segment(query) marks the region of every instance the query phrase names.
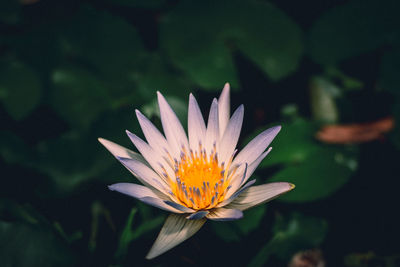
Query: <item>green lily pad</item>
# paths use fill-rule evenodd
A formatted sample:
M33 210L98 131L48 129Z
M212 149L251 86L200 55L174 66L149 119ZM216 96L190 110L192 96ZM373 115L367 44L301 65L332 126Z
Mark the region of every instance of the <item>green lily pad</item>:
M28 116L32 110L33 110L39 105L42 94L42 85L41 81L33 69L19 61L10 60L8 61L1 61L2 66L0 66L0 100L7 111L15 120L20 120Z
M400 48L392 51L388 52L383 56L381 68L380 73L380 85L383 89L388 91L399 96L400 96L400 78L398 74L400 70Z
M212 228L217 235L223 240L227 242L236 242L240 241L242 237L247 235L251 232L255 230L259 227L263 217L264 217L266 210L266 206L264 205L250 209L244 213L244 217L238 220L233 221L229 222L211 222Z
M300 118L298 118L288 123L282 123L282 129L271 144L272 150L270 154L263 161L258 168L265 168L276 164L297 163L305 161L309 156L312 153L320 146L314 138L314 135L317 129L317 125L313 122ZM251 141L251 138L247 139Z
M69 249L65 243L50 229L39 225L16 222L12 223L13 222L0 221L0 247L2 248L0 251L0 257L2 262L2 266L34 266L75 266L76 262L75 256Z
M84 61L87 65L92 67L103 75L108 77L112 77L117 81L120 79L127 79L134 70L138 63L145 59L146 53L141 40L135 28L121 17L114 16L104 11L100 11L93 8L88 5L82 5L81 9L65 24L59 34L59 38L62 49L66 56L74 58Z
M273 236L270 241L265 244L260 250L250 263L249 266L264 266L271 255L275 255L282 259L288 260L296 251L307 249L314 248L322 243L327 233L328 227L327 222L320 218L312 217L308 217L298 213L294 213L287 217L277 216L273 229Z
M279 197L279 201L292 202L304 202L313 201L330 196L345 184L346 184L357 167L357 159L354 151L347 151L341 148L327 147L322 147L311 153L302 163L295 163L287 165L268 179L268 182L286 181L295 184L296 188L290 192Z
M109 89L102 80L101 80L92 73L84 69L75 67L64 67L66 68L55 69L52 75L52 81L54 89L52 93L51 102L55 110L59 112L71 125L82 127L90 125L97 116L102 112L111 108L112 104L110 100Z
M281 131L272 143L273 150L260 165L260 169L278 165L280 166L280 170L268 178L268 182L286 181L295 184L296 188L290 192L279 197L278 201L293 202L303 202L314 201L329 196L335 192L345 184L357 168L357 151L356 147L348 146L343 146L327 145L320 143L314 138L318 124L299 118L287 124L283 124Z
M114 5L121 6L131 7L138 8L159 8L165 5L167 1L165 0L149 0L145 1L137 0L105 0L107 1Z
M288 75L296 69L302 53L301 30L293 21L280 10L271 4L255 1L232 1L228 4L222 1L210 1L182 1L163 19L161 27L161 44L174 64L190 77L193 81L206 89L213 90L219 90L224 83L228 81L236 88L238 84L237 74L232 54L238 50L258 66L273 80L278 80Z
M15 24L19 22L20 18L20 3L16 0L9 0L7 1L1 1L0 6L0 22L2 22L10 24Z
M138 209L136 208L132 208L127 220L124 228L121 235L116 253L116 258L121 259L125 257L128 252L129 245L134 241L146 233L160 227L163 222L164 222L165 218L164 216L160 216L153 218L146 218L146 220L142 220L141 224L137 226L134 220L136 216ZM132 226L135 224L135 227Z
M373 50L385 43L391 43L396 37L400 25L398 19L399 2L389 0L385 1L363 0L353 0L329 10L318 19L310 31L308 51L316 62L323 64L335 64L345 59L359 55L365 52Z

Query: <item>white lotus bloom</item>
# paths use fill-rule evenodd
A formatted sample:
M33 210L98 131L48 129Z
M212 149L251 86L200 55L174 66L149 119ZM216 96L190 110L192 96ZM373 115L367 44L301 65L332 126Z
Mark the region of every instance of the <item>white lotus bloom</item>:
M184 241L196 233L208 219L221 221L241 219L244 210L266 202L294 188L293 184L284 182L272 183L254 186L255 180L248 181L256 168L271 150L268 146L280 130L280 126L273 127L264 131L247 144L243 150L236 155L236 148L242 125L244 110L243 105L239 106L230 118L230 109L229 84L226 84L219 99L214 99L211 106L207 127L204 121L198 103L191 93L189 97L188 120L188 137L176 115L160 92L158 95L158 101L165 137L140 111L136 110L136 114L146 139L147 143L134 134L127 131L128 136L136 147L140 154L101 138L99 140L143 185L131 183L119 183L109 186L110 189L133 197L158 208L171 212L146 258L151 259L163 253Z

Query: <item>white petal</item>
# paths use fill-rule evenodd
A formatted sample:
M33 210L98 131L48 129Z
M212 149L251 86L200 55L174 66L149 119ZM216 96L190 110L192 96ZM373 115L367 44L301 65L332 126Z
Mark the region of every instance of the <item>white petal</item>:
M167 182L169 182L165 176L165 172L171 180L175 180L175 174L171 168L171 167L164 159L164 158L145 142L134 134L128 131L126 131L127 134L132 142L143 156L150 165L159 175L162 178Z
M250 165L254 161L262 154L278 133L282 126L276 126L266 130L261 133L250 142L246 146L235 158L232 164L232 166L246 162Z
M147 259L151 259L156 257L176 246L186 240L192 236L202 227L206 220L207 219L192 220L188 220L182 215L171 214L167 219L156 240L151 249L146 257Z
M205 147L208 153L209 152L214 149L214 143L217 147L218 146L219 140L219 129L218 108L218 103L216 99L214 99L211 106L208 121L206 133ZM218 152L218 147L217 150Z
M229 188L225 196L225 199L229 199L241 186L242 185L247 173L248 165L246 162L245 164L243 164L236 169L235 173L231 178L230 176L230 181Z
M145 117L139 110L136 110L136 112L137 118L148 143L153 149L161 155L162 155L166 154L166 151L170 151L169 145L168 145L167 141L157 128L153 125L150 120ZM167 159L168 159L167 155L165 155Z
M143 157L139 154L128 149L113 142L102 138L98 138L98 141L108 150L116 157L121 157L134 159L142 162L146 162L147 165L147 163Z
M209 214L205 216L209 219L217 221L228 221L235 220L239 219L243 217L243 213L242 211L237 209L217 208L209 213Z
M262 204L275 198L282 194L291 190L295 187L293 184L285 182L278 182L274 183L270 183L257 186L253 186L248 188L228 205L224 207L236 209L245 210L251 207Z
M131 196L138 199L145 197L154 197L158 198L158 196L150 189L148 187L132 183L119 183L108 186L109 189L113 191L117 191L124 194Z
M193 220L197 220L203 218L208 214L209 214L209 211L206 211L202 210L191 214L192 215L187 216L186 219Z
M188 149L188 140L185 132L178 118L175 113L160 92L157 92L158 97L158 101L160 112L161 120L165 135L169 144L170 144L170 148L174 150L175 154L179 154L183 145L184 149Z
M200 109L196 100L192 94L191 93L189 97L188 120L188 131L190 148L194 151L198 150L200 142L204 145L205 141L206 126Z
M118 157L118 160L129 170L136 176L141 183L148 187L157 189L159 191L168 196L170 189L168 183L163 179L155 172L147 166L140 162L136 160L125 158Z
M269 148L269 149L260 155L251 165L243 164L237 169L237 173L242 175L236 175L235 176L230 179L232 179L231 181L230 188L226 195L226 199L230 199L230 201L225 201L220 204L221 206L225 205L233 200L231 196L234 192L236 196L237 194L236 192L240 187L242 191L244 187L242 187L248 180L254 172L255 170L263 159L267 156L272 149L273 148ZM242 174L243 170L243 166L246 166L246 169L245 169L243 174Z
M226 83L220 96L218 101L219 103L219 120L220 134L220 138L222 138L224 134L224 132L228 124L228 123L230 116L230 87L229 83Z
M258 166L265 157L269 154L272 149L272 147L271 146L268 150L263 153L252 163L248 166L246 174L244 179L240 186L244 184L252 175Z
M186 213L191 213L196 212L192 209L177 203L173 201L164 201L166 204L176 209Z
M220 162L227 162L232 155L236 147L239 138L243 120L244 112L244 108L241 104L236 110L229 121L224 134L221 140L219 147L219 158Z
M231 196L227 198L216 206L218 207L222 207L226 206L233 201L243 192L248 188L253 185L256 181L256 179L254 179L248 182L242 187L238 190L232 192L234 192Z
M142 201L145 203L167 211L177 213L182 213L182 212L168 205L161 199L160 199L158 195L147 187L131 183L119 183L108 186L111 191L117 191L126 195L133 197Z

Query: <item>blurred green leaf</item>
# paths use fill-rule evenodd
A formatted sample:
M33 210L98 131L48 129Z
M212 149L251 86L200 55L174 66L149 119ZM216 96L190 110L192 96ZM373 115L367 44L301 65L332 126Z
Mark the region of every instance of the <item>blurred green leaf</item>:
M220 238L226 242L236 242L240 241L241 237L237 230L232 224L232 222L222 222L224 223L218 222L210 222L211 226L213 230L219 238Z
M335 101L335 97L340 94L340 90L335 84L328 80L322 77L314 77L311 81L310 89L311 103L311 107L313 119L319 122L330 123L335 123L338 121L339 115L338 109Z
M159 216L149 220L143 220L141 224L138 226L133 227L134 223L134 219L138 210L136 208L132 208L132 209L127 220L119 241L118 248L116 252L116 259L120 259L124 258L128 251L129 246L132 242L146 233L155 229L159 227L165 219L164 216Z
M341 148L329 147L321 147L308 155L307 159L299 163L295 163L287 165L280 171L275 174L268 180L269 182L286 181L295 184L296 188L289 193L284 195L279 198L280 201L295 202L303 202L314 201L331 195L344 185L350 178L357 166L357 160L353 151L347 151Z
M104 83L91 73L83 69L75 67L68 67L54 70L52 77L52 81L54 88L52 95L52 105L71 125L83 127L83 126L87 126L103 111L111 107L112 103L110 100L108 89Z
M0 131L0 155L4 161L11 164L20 162L24 161L32 156L32 152L25 143L22 139L10 132L6 131Z
M313 26L310 32L308 51L316 62L323 64L334 64L343 60L374 49L385 43L389 43L396 41L399 31L400 24L398 19L399 1L391 0L378 1L370 0L354 0L333 8L321 16Z
M135 68L146 56L146 52L139 37L135 28L122 18L110 14L105 11L97 10L87 5L83 5L71 20L63 26L63 30L59 33L61 46L65 54L69 57L84 61L88 66L93 68L101 74L106 76L117 83L114 90L118 90L118 81L122 79L129 80L129 76L135 72Z
M193 88L192 83L183 77L179 77L171 68L159 54L149 54L145 61L140 66L138 71L134 74L132 79L137 83L137 93L147 100L154 99L156 96L156 92L159 91L162 93L181 98L186 99Z
M262 220L262 219L266 212L266 208L265 204L260 206L256 207L250 209L244 213L244 217L242 219L234 221L233 222L244 236L248 234L252 231L258 228Z
M73 126L89 126L104 110L115 109L130 105L134 108L154 97L155 94L149 97L150 92L153 92L161 87L161 83L153 82L169 76L160 60L156 56L152 57L144 48L141 40L134 27L120 17L114 16L104 11L97 10L87 5L82 5L78 12L70 20L63 24L63 30L58 33L60 45L64 55L65 66L60 67L53 72L52 79L54 86L52 104Z
M50 23L36 23L28 27L22 31L17 31L12 34L4 35L4 42L10 49L14 53L36 71L41 78L48 79L49 72L59 63L61 57L60 49L57 40L57 32L59 32L61 28L57 20Z
M18 120L22 119L29 115L30 112L37 107L40 102L42 93L42 84L39 78L33 69L21 62L15 61L2 61L0 68L0 100L9 114L15 119Z
M75 257L67 247L65 243L59 238L49 229L39 225L22 223L18 222L12 223L13 222L0 221L0 255L2 266L33 266L31 267L38 266L75 266Z
M388 52L383 56L382 61L380 73L380 85L383 89L399 96L400 96L400 76L398 75L400 71L400 48L392 51Z
M168 1L164 0L148 0L144 1L138 0L105 0L107 1L114 5L130 7L141 8L159 8L163 6Z
M320 245L323 241L326 235L328 228L326 221L320 218L308 217L298 213L294 213L287 217L277 216L273 229L273 236L271 240L263 246L250 263L249 266L265 266L266 263L271 255L276 255L282 259L288 259L296 252L300 250L313 248Z
M314 138L314 135L317 129L317 124L301 118L296 118L291 122L282 124L282 129L274 140L272 144L273 149L266 159L261 163L259 168L269 167L276 164L289 163L299 163L304 161L317 149L319 145ZM251 140L254 135L247 139Z
M237 49L260 67L271 79L276 80L288 75L296 69L302 52L301 32L299 27L285 14L271 4L253 1L232 1L228 4L222 1L181 1L172 12L165 17L161 26L161 44L170 57L173 63L198 84L207 89L218 90L227 81L231 82L233 87L237 87L238 83L237 73L233 61L232 55Z
M46 174L50 177L48 188L43 188L42 197L46 194L62 196L75 190L84 183L89 181L94 178L100 179L105 172L111 167L114 162L110 160L102 153L103 149L96 139L71 133L58 138L39 143L36 150L36 158L32 159L31 167L39 170Z
M15 0L8 0L6 1L1 1L0 4L0 22L4 22L10 24L14 24L18 22L19 22L20 16L20 5L19 1Z
M288 124L284 124L281 131L271 145L275 148L264 162L259 167L263 168L278 164L281 164L281 169L268 179L268 182L283 181L291 182L296 185L296 189L280 197L279 201L296 202L303 202L312 201L329 196L335 192L346 183L357 168L357 152L355 147L350 147L326 145L317 142L314 137L317 127L315 123L299 118Z
M240 241L242 237L248 235L252 231L258 228L266 211L266 207L267 206L263 205L258 207L253 208L245 212L244 217L241 219L229 222L212 222L211 224L214 231L220 238L227 242L236 242Z

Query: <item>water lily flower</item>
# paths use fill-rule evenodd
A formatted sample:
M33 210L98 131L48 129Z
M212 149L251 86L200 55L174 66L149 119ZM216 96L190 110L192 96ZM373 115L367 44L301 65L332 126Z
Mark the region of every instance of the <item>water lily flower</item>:
M157 93L162 125L165 137L140 111L136 110L137 117L147 142L127 130L127 135L140 153L136 153L105 139L99 138L100 142L144 185L132 183L119 183L111 185L109 189L128 195L155 207L171 212L146 258L152 259L181 243L193 235L200 229L207 219L218 221L236 220L242 218L244 210L264 203L294 188L293 184L282 182L269 183L261 185L254 185L255 180L248 181L259 164L268 154L272 150L267 148L282 127L278 126L270 128L262 132L250 142L236 155L236 147L242 126L244 111L243 105L239 106L230 118L230 86L226 84L218 100L213 100L206 126L196 99L190 93L188 112L188 137L178 118L161 93Z

